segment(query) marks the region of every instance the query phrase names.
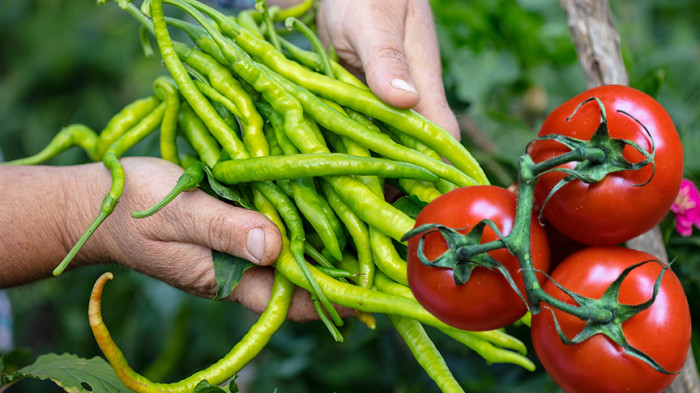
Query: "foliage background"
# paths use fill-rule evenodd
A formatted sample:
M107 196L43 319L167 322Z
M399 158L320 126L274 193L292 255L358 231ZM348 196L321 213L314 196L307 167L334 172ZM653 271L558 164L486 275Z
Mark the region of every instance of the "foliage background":
M98 7L94 1L26 0L2 0L0 6L0 148L7 161L39 151L61 127L78 121L99 130L114 113L135 99L149 94L153 78L165 72L159 61L142 56L136 24L113 3ZM508 185L515 179L514 164L550 109L586 88L563 12L555 0L433 0L444 66L444 81L451 105L460 118L466 144L477 155L496 184ZM85 358L100 355L87 324L87 299L94 279L104 270L113 270L117 278L107 287L104 300L105 320L134 368L164 381L175 381L223 356L257 318L237 304L219 303L187 295L154 280L116 266L101 266L81 269L56 278L8 290L14 311L16 362L32 362L39 354L71 352ZM249 392L369 391L374 392L430 392L436 390L384 318L376 331L370 331L352 319L343 331L347 342L336 345L319 323L286 323L268 347L240 377ZM700 181L700 71L697 66L700 59L700 3L696 0L618 0L611 3L632 85L656 97L672 115L685 147L686 177ZM474 392L554 392L559 391L543 371L529 373L509 365L489 365L462 347L434 333L438 346L464 388ZM685 284L695 322L700 314L700 237L681 238L673 233L671 219L662 224L675 270ZM11 393L60 391L48 381L22 381L11 388ZM53 166L84 162L87 157L76 148L50 161ZM129 154L151 155L155 141L147 140ZM527 330L509 327L510 332L528 342Z

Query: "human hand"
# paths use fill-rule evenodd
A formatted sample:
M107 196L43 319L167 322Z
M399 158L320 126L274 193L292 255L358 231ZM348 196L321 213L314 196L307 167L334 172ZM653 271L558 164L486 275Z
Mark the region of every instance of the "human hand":
M460 136L458 123L446 100L437 37L431 9L428 0L375 1L371 0L323 0L320 4L317 25L319 36L326 45L332 45L344 66L357 74L363 75L371 90L386 103L399 108L411 108L446 129L459 140Z
M125 190L114 211L95 232L76 256L68 268L91 264L116 262L198 296L213 298L217 291L211 250L216 249L248 260L259 265L246 271L243 278L227 300L238 302L254 312L261 313L267 305L273 280L273 269L268 266L275 261L282 244L279 231L273 222L257 212L235 207L208 195L199 189L181 194L159 212L147 218L132 218L131 212L151 207L170 191L184 170L163 159L136 157L121 159L125 172ZM48 276L93 220L111 181L109 171L100 163L65 167L5 167L0 174L0 186L14 184L17 191L0 194L0 203L8 209L0 209L0 225L0 245L16 251L0 256L0 287L16 285ZM287 318L294 320L309 320L318 318L306 291L297 289ZM342 310L341 315L353 315L347 310Z

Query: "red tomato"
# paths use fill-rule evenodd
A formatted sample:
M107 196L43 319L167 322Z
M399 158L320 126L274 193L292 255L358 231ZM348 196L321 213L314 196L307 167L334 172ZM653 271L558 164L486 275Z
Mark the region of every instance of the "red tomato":
M665 217L679 190L683 172L683 150L680 139L670 117L661 105L649 96L630 87L615 85L610 85L591 89L567 101L552 112L544 122L538 135L559 134L588 141L600 124L600 110L595 100L586 103L568 120L577 106L590 97L599 97L606 109L610 137L634 141L647 151L652 152L649 136L635 119L645 125L653 139L656 151L655 155L656 171L651 181L643 186L636 186L647 181L652 174L652 166L648 165L636 171L623 171L611 174L598 183L588 184L575 180L558 190L545 206L543 212L546 220L570 238L585 244L602 245L620 244L653 228ZM536 163L569 152L568 148L554 141L535 141L528 152ZM542 175L536 187L536 201L541 204L555 185L564 177L564 173L556 172ZM641 153L628 146L623 153L630 162L638 162L644 159ZM566 165L573 169L575 163Z
M419 261L416 253L419 235L408 240L408 251L407 268L409 286L418 301L430 312L445 323L463 329L475 331L489 330L506 326L523 316L526 311L526 305L499 272L482 267L475 268L468 282L460 286L455 283L452 269L426 266ZM416 220L416 226L431 223L441 224L457 229L473 226L483 219L491 219L505 236L512 230L516 209L516 195L510 191L496 186L473 186L454 190L439 197L423 208ZM531 241L534 266L543 271L549 271L549 249L546 234L535 218L531 226ZM503 248L488 253L506 267L520 289L521 293L525 294L518 260ZM432 233L425 237L424 254L433 261L448 248L442 234ZM489 228L485 228L482 243L498 239L496 234Z
M559 337L550 311L544 307L539 314L533 315L531 331L535 352L554 381L568 393L650 392L662 392L672 381L676 375L660 373L644 362L625 353L623 349L601 334L596 335L581 343L573 345L565 345ZM673 272L668 270L663 277L658 295L653 305L621 324L628 343L650 356L668 371L679 371L683 365L688 352L691 333L691 324L688 304L680 282ZM599 299L608 287L624 269L637 263L656 258L646 253L617 246L598 246L588 248L573 254L563 261L552 273L552 279L568 289L588 298ZM654 283L663 269L659 264L653 262L634 269L621 285L618 299L623 304L639 304L651 299ZM564 333L570 339L580 332L584 325L584 321L556 309L555 314ZM570 297L554 285L550 280L543 287L545 291L558 299L574 304Z

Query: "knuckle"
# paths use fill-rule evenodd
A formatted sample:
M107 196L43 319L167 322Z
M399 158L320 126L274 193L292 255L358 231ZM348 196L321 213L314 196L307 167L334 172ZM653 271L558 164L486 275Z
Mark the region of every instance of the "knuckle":
M375 51L377 59L384 62L389 62L393 64L400 65L402 66L406 64L405 55L402 49L398 47L394 46L381 46L377 47Z
M207 233L211 247L219 251L230 251L232 246L235 246L234 235L231 230L233 222L232 218L226 215L220 214L215 214L210 219L208 224Z

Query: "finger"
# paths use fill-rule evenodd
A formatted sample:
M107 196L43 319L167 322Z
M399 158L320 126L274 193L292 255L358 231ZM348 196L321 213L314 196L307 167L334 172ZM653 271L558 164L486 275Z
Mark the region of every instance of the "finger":
M358 54L364 70L368 86L382 101L399 108L411 108L419 102L419 95L412 79L404 45L404 39L406 12L405 7L397 2L372 2L367 16L367 21L362 24L363 28L359 29L351 40L354 49Z
M413 109L447 130L459 140L460 136L459 126L455 115L449 106L445 94L437 35L431 8L427 1L419 0L410 2L409 8L406 19L405 44L409 69L413 70L412 79L420 96L419 102Z
M204 245L212 249L231 254L261 265L268 265L274 262L278 255L281 247L280 231L275 224L263 215L257 212L233 206L221 201L214 199L202 192L190 194L190 201L182 201L187 203L193 224L191 228L186 233L190 235L189 241Z

